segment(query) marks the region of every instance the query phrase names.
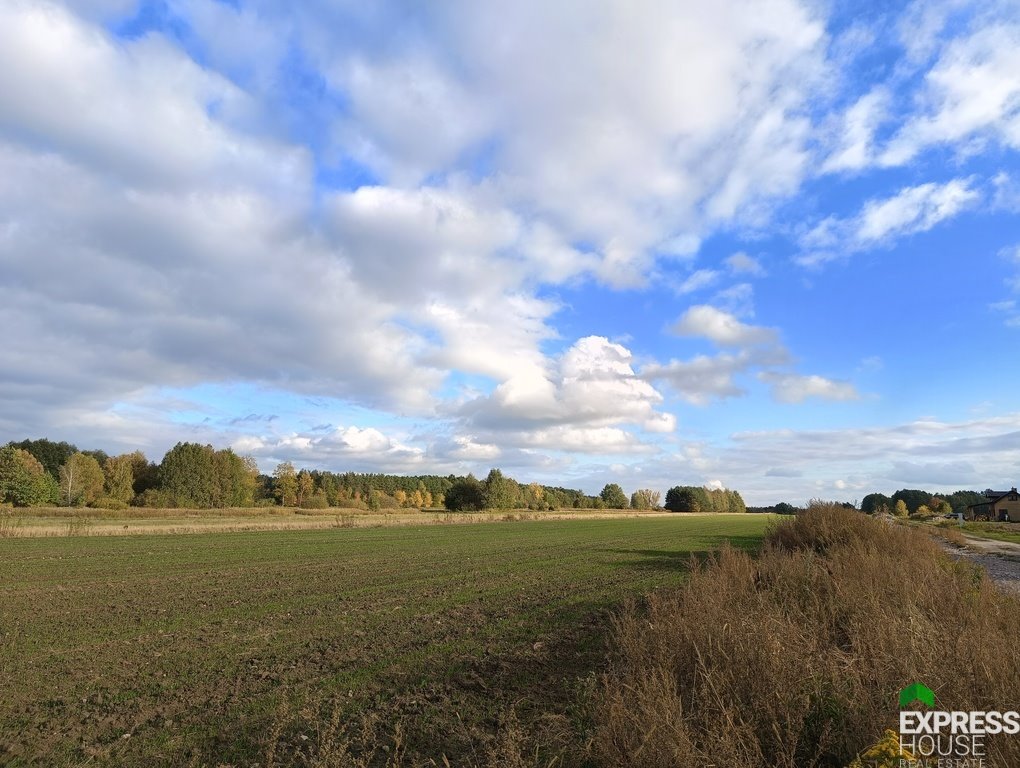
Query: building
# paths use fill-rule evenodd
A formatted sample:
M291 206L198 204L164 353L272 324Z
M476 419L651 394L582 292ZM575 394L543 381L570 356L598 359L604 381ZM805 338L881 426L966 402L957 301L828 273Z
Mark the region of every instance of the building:
M1008 491L1000 491L986 490L984 494L987 501L967 507L966 518L973 520L983 520L1020 522L1020 494L1015 486Z

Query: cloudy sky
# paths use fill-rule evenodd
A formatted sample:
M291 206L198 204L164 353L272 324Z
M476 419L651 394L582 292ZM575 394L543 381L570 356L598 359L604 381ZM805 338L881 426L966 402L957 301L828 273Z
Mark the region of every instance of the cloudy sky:
M609 480L633 488L707 483L737 488L750 503L859 498L872 490L1008 487L1020 476L1020 6L1006 2L817 2L813 0L417 2L136 0L3 0L0 11L0 441L43 436L116 452L141 448L154 460L178 440L209 442L255 456L267 472L284 459L309 467L405 473L485 472L494 465L517 477L596 490Z

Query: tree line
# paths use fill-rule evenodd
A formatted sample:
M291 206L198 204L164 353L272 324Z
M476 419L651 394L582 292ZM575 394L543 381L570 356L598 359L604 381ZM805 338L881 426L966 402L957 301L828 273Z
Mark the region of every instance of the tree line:
M884 513L900 516L919 514L923 516L963 513L968 506L987 501L982 493L965 490L959 490L948 494L912 489L900 489L890 496L880 493L870 493L862 499L860 507L861 511L869 514Z
M665 502L665 508L671 511L680 512L703 513L742 513L748 511L745 503L739 492L725 489L713 489L697 486L676 486L667 491Z
M129 506L175 508L249 507L271 505L311 508L345 507L366 509L433 508L466 511L489 509L551 510L576 508L653 510L662 508L660 491L639 488L628 496L618 483L607 483L598 495L589 495L580 490L518 481L493 468L484 479L468 476L412 476L296 469L291 462L280 462L271 474L261 474L254 458L196 443L181 442L170 449L159 463L150 462L141 451L111 456L100 450L82 451L72 444L41 439L9 443L0 450L0 503L21 506L59 505L122 508ZM741 512L746 510L738 492L679 485L666 494L665 509L678 512Z

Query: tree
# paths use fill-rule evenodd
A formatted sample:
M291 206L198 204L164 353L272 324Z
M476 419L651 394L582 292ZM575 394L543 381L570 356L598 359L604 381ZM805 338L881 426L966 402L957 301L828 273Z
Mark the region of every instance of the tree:
M17 506L30 506L51 504L56 503L59 492L56 482L34 455L23 449L17 448L10 445L0 449L0 503L8 503Z
M731 513L737 513L741 514L746 513L747 510L746 505L740 493L734 490L725 490L725 494L728 507L727 511Z
M212 446L193 443L177 443L164 457L158 469L158 486L163 502L172 507L185 508L207 508L215 506L219 495L215 452Z
M862 499L860 507L861 511L868 514L874 514L881 511L882 508L888 508L893 505L893 501L887 496L881 493L872 493L867 495Z
M75 446L66 442L56 442L43 438L36 440L25 440L18 443L10 443L10 447L19 448L26 451L39 461L45 470L55 480L59 480L59 468L74 454L79 451Z
M901 498L895 502L894 512L895 516L900 517L907 517L909 513L907 505L905 501Z
M514 479L505 477L500 470L493 468L489 473L484 483L484 508L497 509L513 509L520 506L521 498L520 486Z
M445 495L445 507L452 511L476 511L484 508L485 504L484 485L470 474L467 477L454 482Z
M72 455L67 460L59 469L61 498L67 505L76 506L88 505L96 500L102 494L105 480L103 471L99 463L94 456L79 452Z
M783 502L779 502L774 507L775 512L778 514L784 514L788 515L797 513L798 509L789 503Z
M298 485L297 474L291 462L283 462L276 467L273 474L275 481L275 493L277 498L282 506L294 506L297 502Z
M712 511L713 505L706 488L693 486L677 486L670 489L666 494L665 509L676 512L705 512Z
M915 514L924 517L928 517L932 515L932 510L926 505L921 504L918 508Z
M930 492L913 489L902 489L895 492L891 498L893 502L904 501L909 514L916 512L919 506L927 504L931 497Z
M660 492L649 489L638 489L631 495L630 506L635 509L645 510L658 508L661 496Z
M303 469L297 475L297 479L296 502L299 506L303 504L314 494L315 486L313 477L308 471Z
M605 504L607 508L618 509L623 509L628 507L628 500L620 485L613 483L608 483L598 495Z
M104 492L107 497L126 503L130 502L134 496L134 470L135 458L133 454L121 454L107 459L103 466L104 478Z
M248 507L253 505L259 484L259 474L257 464L253 458L238 456L230 448L213 452L214 489L211 504L216 507Z

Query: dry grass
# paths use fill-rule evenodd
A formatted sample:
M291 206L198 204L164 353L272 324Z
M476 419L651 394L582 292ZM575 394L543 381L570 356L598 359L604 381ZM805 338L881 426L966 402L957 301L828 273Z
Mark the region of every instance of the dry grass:
M306 509L275 507L208 509L130 508L121 510L57 507L0 509L0 538L72 536L103 536L297 530L317 530L333 528L373 528L399 526L466 524L485 522L512 522L542 520L568 520L661 517L670 513L627 510L573 510L538 512L525 510L464 513L410 509L374 511L351 508Z
M982 572L945 556L936 542L920 531L887 524L835 506L819 505L771 530L760 559L729 549L694 570L689 583L677 592L652 595L643 607L633 603L616 621L617 653L601 694L593 750L603 765L677 768L712 765L739 768L800 768L804 766L844 766L897 723L896 694L905 685L921 680L935 691L941 708L969 710L1004 709L1015 706L1015 683L1020 677L1020 658L1012 650L1020 633L1020 603L998 593ZM990 736L988 753L991 765L1020 765L1020 740Z

